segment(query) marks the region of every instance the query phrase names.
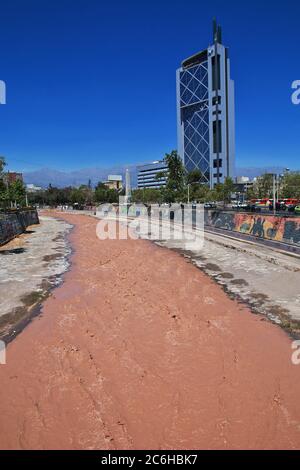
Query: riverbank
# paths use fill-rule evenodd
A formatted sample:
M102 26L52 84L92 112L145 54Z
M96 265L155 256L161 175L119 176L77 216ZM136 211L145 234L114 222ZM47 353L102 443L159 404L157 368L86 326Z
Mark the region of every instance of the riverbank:
M0 248L0 338L6 342L11 341L28 323L39 311L39 305L49 294L52 288L59 284L61 280L61 275L68 269L68 256L70 252L70 248L67 244L66 236L72 226L65 222L56 220L51 217L41 217L40 224L31 226L22 234Z
M0 448L11 449L185 449L294 449L300 447L300 367L291 363L291 340L282 330L229 298L223 290L206 275L178 254L144 240L100 241L96 236L96 220L86 216L58 214L75 227L69 236L74 252L71 257L72 267L64 276L64 281L43 304L42 313L7 347L7 365L0 367Z

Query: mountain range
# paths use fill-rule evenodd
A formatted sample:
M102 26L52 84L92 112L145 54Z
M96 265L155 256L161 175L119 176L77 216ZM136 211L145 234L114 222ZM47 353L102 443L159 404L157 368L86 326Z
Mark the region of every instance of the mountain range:
M48 187L49 184L56 187L79 186L82 184L88 184L89 180L90 180L93 187L100 181L106 181L109 175L122 175L125 182L125 175L127 167L130 171L132 187L136 185L137 176L136 165L130 165L128 166L114 166L107 168L100 167L79 169L67 172L48 168L42 168L38 170L30 172L24 172L23 175L24 180L27 184L31 183L44 188Z
M57 187L75 186L79 186L82 184L87 184L91 179L91 183L94 187L99 181L106 181L109 175L122 175L124 182L127 167L129 169L131 177L131 183L132 187L135 187L137 183L137 170L136 165L123 166L119 165L105 168L104 167L86 168L67 172L48 168L42 168L38 170L30 172L24 172L23 176L25 183L29 184L29 183L46 188L50 184ZM246 176L252 179L265 173L273 173L280 174L284 171L284 167L236 167L236 176Z

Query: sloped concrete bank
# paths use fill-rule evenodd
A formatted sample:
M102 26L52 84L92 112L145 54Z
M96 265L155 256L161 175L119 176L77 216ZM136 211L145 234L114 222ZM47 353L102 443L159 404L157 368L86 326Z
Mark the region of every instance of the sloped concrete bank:
M14 339L40 311L41 304L49 295L53 288L59 285L62 281L62 276L69 267L69 258L71 250L67 237L73 226L63 221L52 218L41 216L40 223L28 232L21 235L0 248L0 339L8 343Z
M21 211L8 212L0 213L0 246L8 242L17 236L25 232L27 227L31 225L39 224L39 219L38 214L36 210L19 210Z

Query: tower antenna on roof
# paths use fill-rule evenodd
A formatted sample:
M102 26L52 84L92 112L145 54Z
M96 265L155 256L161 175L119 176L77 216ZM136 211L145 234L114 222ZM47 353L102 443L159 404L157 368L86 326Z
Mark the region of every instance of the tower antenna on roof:
M220 25L218 27L218 40L219 44L222 44L222 29Z
M213 42L215 42L217 38L217 22L216 18L213 18Z
M219 26L215 17L213 20L213 42L216 43L222 44L222 29L220 25Z

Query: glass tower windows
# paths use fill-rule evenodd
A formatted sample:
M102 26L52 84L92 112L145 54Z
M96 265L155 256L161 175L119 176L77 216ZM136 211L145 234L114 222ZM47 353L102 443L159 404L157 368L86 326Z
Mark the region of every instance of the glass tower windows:
M210 176L210 162L209 139L209 112L208 108L209 104L208 81L208 64L207 60L202 63L182 70L180 73L180 95L181 123L183 127L183 136L184 156L185 166L188 172L197 169L201 171L202 175L202 182L209 183Z

